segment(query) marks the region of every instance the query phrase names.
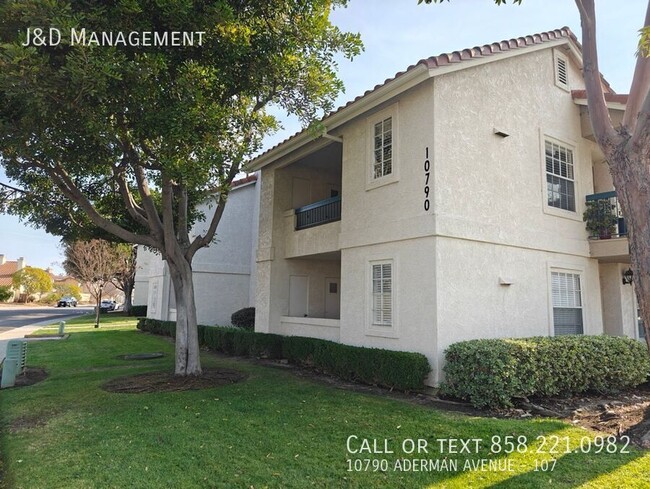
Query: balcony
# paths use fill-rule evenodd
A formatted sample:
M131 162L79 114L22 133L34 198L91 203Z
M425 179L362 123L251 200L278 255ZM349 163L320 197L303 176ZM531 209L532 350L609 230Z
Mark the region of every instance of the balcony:
M341 220L341 197L340 195L309 204L295 210L296 219L295 230L299 230L321 225Z
M589 239L591 256L603 262L629 262L629 243L627 237L627 227L614 191L586 195L587 208L586 213L587 230L591 233Z

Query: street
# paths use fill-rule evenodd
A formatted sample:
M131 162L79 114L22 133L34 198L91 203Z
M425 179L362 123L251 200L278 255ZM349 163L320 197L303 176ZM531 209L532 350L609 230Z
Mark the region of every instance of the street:
M56 321L65 317L87 313L92 311L92 306L82 306L74 308L40 307L35 307L30 305L22 306L15 306L0 306L0 334L18 328L49 320Z

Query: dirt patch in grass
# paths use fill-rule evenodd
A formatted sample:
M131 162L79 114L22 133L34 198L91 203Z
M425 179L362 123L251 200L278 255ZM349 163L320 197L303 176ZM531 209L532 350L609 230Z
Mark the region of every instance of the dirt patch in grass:
M244 380L248 377L241 372L227 369L204 369L202 376L177 376L172 373L164 372L154 372L132 376L116 378L104 384L102 388L108 392L123 393L133 393L176 392L180 391L206 389L236 383Z
M49 376L46 370L42 368L30 367L26 367L25 373L16 376L15 383L15 387L22 387L31 385L35 384L44 380Z
M525 417L533 414L542 416L557 417L579 426L617 436L627 435L636 444L645 448L650 448L650 382L639 386L634 390L623 392L613 395L588 394L566 398L556 398L538 399L528 403L522 402L518 409L509 410L502 414L508 417Z
M24 415L19 417L12 422L9 427L9 433L16 433L28 429L44 426L46 425L48 420L45 416L39 415Z

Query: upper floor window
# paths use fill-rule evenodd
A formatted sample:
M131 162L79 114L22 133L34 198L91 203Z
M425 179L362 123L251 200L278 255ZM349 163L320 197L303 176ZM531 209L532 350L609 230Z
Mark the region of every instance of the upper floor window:
M374 157L373 174L375 179L392 174L393 165L393 124L392 117L388 117L374 124Z
M559 335L576 334L583 334L583 318L580 275L575 273L551 271L551 280L554 334Z
M572 212L576 212L575 186L574 163L572 149L550 140L545 140L545 159L547 190L547 200L548 206L554 207Z
M399 135L398 104L397 103L367 118L367 148L368 149L366 191L397 182L399 178Z

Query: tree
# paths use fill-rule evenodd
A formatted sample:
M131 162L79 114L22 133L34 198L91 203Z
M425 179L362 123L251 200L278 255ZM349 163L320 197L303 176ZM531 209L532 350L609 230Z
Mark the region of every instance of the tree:
M77 241L65 244L64 249L65 258L63 265L66 272L86 285L95 301L96 307L95 328L99 328L100 320L100 306L103 291L105 286L113 281L122 269L121 258L121 253L118 245L104 240L95 239L88 241Z
M129 315L132 307L132 296L135 283L137 252L137 247L129 244L118 244L116 247L117 260L116 267L116 274L113 280L114 285L123 292L125 298L123 308L124 313Z
M349 58L360 52L359 36L342 32L328 21L331 7L344 6L348 0L231 0L168 2L137 0L107 4L100 2L40 2L33 0L19 0L0 4L0 156L7 175L30 193L13 197L19 202L39 201L28 213L33 216L47 202L71 201L73 208L82 210L96 226L126 242L157 249L169 266L177 303L176 350L176 375L197 375L201 372L191 263L197 251L213 242L232 182L243 162L259 148L262 137L278 126L266 109L272 104L298 116L306 124L321 110L329 110L342 85L336 76L334 56L340 53ZM73 43L72 26L82 26L90 33L135 32L139 46L102 46ZM195 46L143 45L144 33L157 33L158 37L173 32L195 33ZM27 29L34 26L56 27L63 33L57 46L28 44ZM111 211L118 201L143 231L135 232L120 224ZM200 216L209 223L204 233L190 237L190 226ZM207 198L213 203L209 215L199 215L196 205Z
M650 351L650 135L650 1L647 6L645 19L642 26L636 65L621 126L614 128L605 100L597 54L595 0L574 0L581 17L583 70L590 119L595 138L608 163L617 196L627 223L630 254L635 280L635 290L644 325L647 345ZM418 0L418 3L437 3L443 0ZM507 0L493 0L498 5L505 4ZM521 4L522 0L512 0L517 4Z
M12 281L14 288L18 288L22 287L25 293L29 296L35 294L42 294L51 291L53 287L53 281L49 273L42 269L28 266L19 270L12 275Z
M4 302L9 300L14 295L10 287L6 286L0 286L0 302Z
M75 284L59 283L60 284L54 283L54 293L56 299L63 297L73 297L79 301L82 296L82 291L80 287Z

